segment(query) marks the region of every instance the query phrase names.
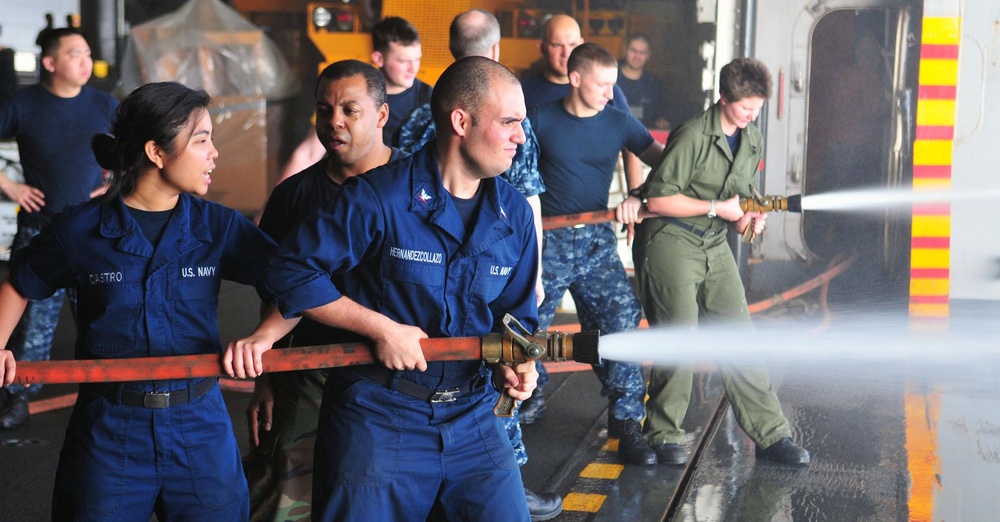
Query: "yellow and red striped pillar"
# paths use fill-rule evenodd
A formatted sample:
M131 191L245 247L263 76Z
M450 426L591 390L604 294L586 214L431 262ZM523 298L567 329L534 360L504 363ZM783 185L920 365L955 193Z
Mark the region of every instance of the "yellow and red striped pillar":
M920 53L919 80L916 120L917 125L913 154L913 187L914 191L931 190L949 190L951 186L960 34L960 17L947 15L953 2L935 2L928 0L925 6ZM950 272L951 203L915 204L912 209L911 268L909 307L911 317L930 318L946 318L949 314Z
M925 0L922 24L916 120L917 126L913 154L913 191L938 191L951 189L959 64L961 23L959 2L953 0ZM950 284L951 232L951 203L915 204L912 211L910 296L909 309L912 326L916 331L948 327ZM933 522L935 498L940 489L941 461L937 446L941 396L938 390L914 389L910 388L905 394L906 444L910 486L908 502L909 520L916 522ZM940 321L926 321L935 317Z

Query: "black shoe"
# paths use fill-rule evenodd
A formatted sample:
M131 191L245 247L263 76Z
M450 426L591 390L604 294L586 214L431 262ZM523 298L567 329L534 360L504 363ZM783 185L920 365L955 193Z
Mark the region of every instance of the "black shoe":
M688 456L685 450L675 443L665 443L653 447L654 451L656 452L658 463L662 465L668 465L677 466L686 464L688 461Z
M9 430L18 428L27 424L29 419L29 399L27 391L23 391L13 394L7 393L8 396L3 408L0 412L0 429Z
M530 425L545 417L545 399L541 389L536 388L530 398L522 402L519 412L519 420L521 425Z
M810 462L810 456L807 451L794 443L790 438L786 437L773 444L764 450L756 445L755 452L757 458L791 466L807 466Z
M607 432L608 438L620 438L622 435L622 426L623 422L614 417L611 406L607 411Z
M560 514L563 510L562 499L558 494L549 493L537 494L525 488L524 490L528 506L532 521L545 521L554 518Z
M657 454L646 442L641 432L641 427L640 423L632 419L627 419L621 422L621 435L619 439L618 452L618 458L627 464L642 465L655 465L657 462Z

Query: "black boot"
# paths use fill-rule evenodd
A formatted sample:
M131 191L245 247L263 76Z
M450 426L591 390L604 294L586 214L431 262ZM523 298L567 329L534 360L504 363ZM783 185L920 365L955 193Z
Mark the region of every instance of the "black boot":
M652 447L657 454L658 464L676 466L687 464L688 457L684 449L677 444L673 443L665 443Z
M785 437L763 450L760 446L755 446L755 452L756 458L791 466L807 466L810 462L810 455L806 450L797 445L789 438Z
M622 434L622 427L623 421L616 419L610 406L607 411L607 432L608 438L620 438Z
M27 424L29 419L29 400L27 391L23 391L12 394L7 391L7 399L2 410L0 410L0 429L9 430L21 427Z
M642 465L653 465L657 464L657 457L656 453L648 444L642 435L640 423L632 419L627 419L621 422L621 435L619 439L618 454L619 459L627 464Z
M524 490L528 505L530 515L532 521L545 521L557 517L562 511L562 498L557 494L549 493L537 494L525 488Z
M529 399L522 402L519 412L519 420L521 425L530 425L543 418L544 418L546 408L544 395L540 388L536 388Z

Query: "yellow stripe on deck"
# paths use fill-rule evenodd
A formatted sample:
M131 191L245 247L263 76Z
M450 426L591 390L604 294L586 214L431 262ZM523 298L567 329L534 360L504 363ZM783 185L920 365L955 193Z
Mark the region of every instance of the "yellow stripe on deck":
M579 476L584 478L605 479L613 480L619 478L624 469L624 466L619 464L595 463L589 463L581 472Z
M593 513L597 513L600 509L606 499L606 495L576 493L570 492L563 500L563 507L564 511L571 511Z

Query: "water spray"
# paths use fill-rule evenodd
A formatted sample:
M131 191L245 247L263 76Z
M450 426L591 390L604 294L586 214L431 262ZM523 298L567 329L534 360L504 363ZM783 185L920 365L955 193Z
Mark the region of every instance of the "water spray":
M949 368L975 369L992 372L1000 358L1000 349L996 341L1000 333L1000 324L988 314L965 314L961 317L951 317L946 325L929 322L913 322L911 318L896 314L867 311L862 313L840 315L835 323L821 330L801 321L767 321L744 324L724 323L702 324L698 327L682 326L660 326L632 332L609 334L601 337L601 356L607 359L634 362L649 362L666 366L687 365L709 361L738 365L742 364L791 366L816 365L829 369L841 367L889 367L895 371L916 370L942 372Z

